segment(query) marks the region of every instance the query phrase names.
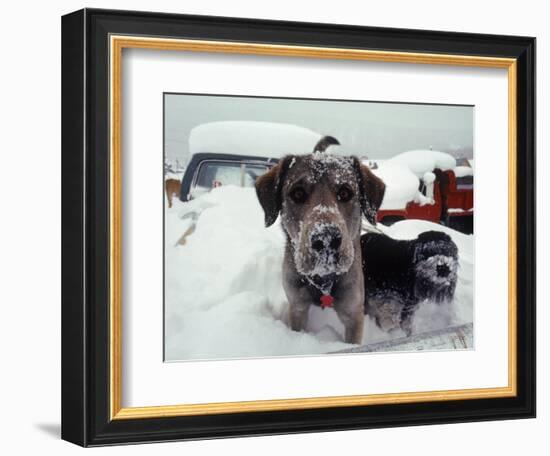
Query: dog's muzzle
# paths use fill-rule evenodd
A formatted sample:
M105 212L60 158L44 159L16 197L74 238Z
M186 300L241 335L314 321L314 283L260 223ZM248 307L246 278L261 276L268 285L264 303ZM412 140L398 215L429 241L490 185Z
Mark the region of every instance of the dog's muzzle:
M444 264L438 264L436 267L436 272L437 276L442 278L447 277L448 277L451 271L448 265Z
M353 246L349 241L349 237L345 231L345 226L341 226L337 223L323 222L318 222L304 228L299 235L299 242L295 246L294 259L298 272L304 275L311 276L317 275L323 277L333 273L339 275L348 271L353 262L354 255Z
M314 230L310 238L311 249L318 253L324 252L327 253L334 253L338 252L342 243L342 234L339 228L335 225L326 225L319 229Z

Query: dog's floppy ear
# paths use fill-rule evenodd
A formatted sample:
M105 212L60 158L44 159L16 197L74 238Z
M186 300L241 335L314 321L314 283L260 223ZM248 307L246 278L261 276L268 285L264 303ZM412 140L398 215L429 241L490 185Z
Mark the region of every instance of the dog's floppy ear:
M372 225L376 225L376 214L382 203L385 191L385 184L380 178L373 174L371 170L360 162L356 157L353 157L354 165L356 172L360 195L359 196L362 211L366 218Z
M325 152L326 149L331 145L340 145L339 141L335 138L332 136L328 136L328 135L323 137L318 141L313 150L313 153L318 152Z
M282 203L282 196L281 191L290 162L295 158L291 156L286 156L279 163L257 179L255 185L257 197L264 211L265 217L265 226L269 227L275 222L281 209Z

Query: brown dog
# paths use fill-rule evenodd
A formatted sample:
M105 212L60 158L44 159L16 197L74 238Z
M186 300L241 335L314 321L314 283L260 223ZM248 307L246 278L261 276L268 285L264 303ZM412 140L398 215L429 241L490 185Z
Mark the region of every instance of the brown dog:
M171 208L172 206L172 199L174 195L178 196L180 192L181 185L181 181L177 179L169 178L165 180L165 190L168 202L168 207Z
M303 156L287 156L256 182L256 190L259 201L265 213L265 226L273 225L280 212L282 225L287 237L283 267L283 284L290 308L290 325L293 330L300 331L305 329L310 305L334 308L345 327L345 342L357 344L362 343L364 314L364 284L360 243L361 213L374 225L377 210L381 205L385 189L385 184L355 157L342 157L319 152L326 148L327 136L316 145L314 154Z

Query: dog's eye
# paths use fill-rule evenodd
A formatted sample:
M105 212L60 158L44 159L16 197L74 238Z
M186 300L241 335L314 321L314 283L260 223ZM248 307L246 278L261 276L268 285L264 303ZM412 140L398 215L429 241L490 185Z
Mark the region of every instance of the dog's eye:
M294 188L290 193L290 197L294 202L299 204L305 202L307 195L306 191L301 187L296 187L298 188Z
M353 193L349 187L343 186L338 190L337 195L339 201L346 202L350 201L353 195Z

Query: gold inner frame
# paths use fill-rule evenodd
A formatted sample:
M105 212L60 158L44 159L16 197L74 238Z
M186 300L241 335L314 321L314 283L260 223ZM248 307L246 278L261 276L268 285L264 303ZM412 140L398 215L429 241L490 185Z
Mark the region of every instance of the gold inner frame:
M510 397L517 395L517 338L516 329L517 307L516 273L517 263L516 240L517 236L516 215L517 148L516 131L517 107L517 59L461 55L452 55L364 50L214 41L175 39L111 35L110 41L110 273L110 419L125 419L167 417L245 412L320 408L418 402ZM121 107L122 81L121 76L122 52L125 48L261 55L327 59L336 59L497 68L507 69L508 75L508 260L508 386L504 387L419 392L302 398L142 407L122 407L121 401L122 391L122 310L122 206L122 184Z

